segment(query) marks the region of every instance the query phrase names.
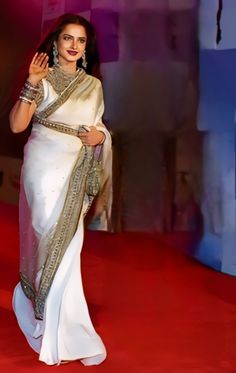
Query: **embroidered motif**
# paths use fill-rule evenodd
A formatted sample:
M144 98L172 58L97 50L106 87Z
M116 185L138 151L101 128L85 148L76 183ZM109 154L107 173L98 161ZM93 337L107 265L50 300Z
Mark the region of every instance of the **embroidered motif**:
M81 74L81 70L83 72L85 71L83 69L79 69L74 73L69 73L65 72L62 68L55 66L53 68L49 69L46 79L52 86L55 91L59 96L64 89L75 79L78 74Z
M33 122L34 123L40 124L46 127L54 130L59 132L75 136L78 136L80 130L82 125L81 126L80 124L78 129L75 129L71 127L65 125L64 123L52 121L42 118L35 114Z
M43 110L40 114L41 117L46 118L49 116L59 108L69 97L76 88L78 84L82 82L84 79L86 75L85 71L83 69L79 69L77 73L75 78L69 83L63 91L60 91L59 96Z
M26 276L22 273L20 273L21 286L24 293L34 304L35 296L35 289L32 285L30 281L28 280L27 276Z

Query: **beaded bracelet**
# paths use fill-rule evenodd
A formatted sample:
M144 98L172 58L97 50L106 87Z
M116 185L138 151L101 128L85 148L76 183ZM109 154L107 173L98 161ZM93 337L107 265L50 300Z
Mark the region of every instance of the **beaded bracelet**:
M34 101L36 97L38 92L39 92L39 88L37 86L33 86L29 81L26 81L20 93L19 100L21 100L23 102L30 104Z

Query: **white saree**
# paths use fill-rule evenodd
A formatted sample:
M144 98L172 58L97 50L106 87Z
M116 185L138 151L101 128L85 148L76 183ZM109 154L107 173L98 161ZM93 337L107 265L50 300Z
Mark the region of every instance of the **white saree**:
M99 80L80 71L70 84L72 88L64 102L59 99L60 95L52 84L55 80L43 79L43 98L37 108L31 134L24 150L24 160L21 176L20 211L21 282L16 286L13 297L13 306L19 325L30 345L39 355L39 359L49 365L58 364L65 360L79 360L85 365L100 364L106 357L106 349L100 337L96 332L90 319L82 285L80 263L80 257L83 241L83 221L92 199L86 186L90 181L87 175L95 170L89 168L94 157L92 152L86 166L86 155L83 149L93 147L84 147L78 137L69 132L76 133L82 125L89 127L93 125L105 133L106 138L101 151L102 176L100 180L100 190L109 183L108 179L111 172L111 137L101 120L104 109L102 88ZM55 110L44 115L50 104L57 102ZM84 183L81 177L83 172Z

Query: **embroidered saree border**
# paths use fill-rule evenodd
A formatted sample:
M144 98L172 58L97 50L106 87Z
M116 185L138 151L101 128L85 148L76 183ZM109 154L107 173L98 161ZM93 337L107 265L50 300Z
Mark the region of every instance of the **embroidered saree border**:
M28 298L34 303L35 299L35 289L31 283L28 279L26 275L25 275L21 272L20 271L20 276L21 284L23 291L27 297Z
M76 231L83 204L86 182L86 177L89 170L92 157L91 149L87 149L83 147L80 152L71 176L68 189L62 212L56 224L56 229L51 241L49 242L47 247L48 255L42 273L38 291L35 300L35 314L36 318L43 319L43 315L46 298L57 270L64 254Z
M80 131L81 131L82 125L79 125L79 128L77 129L72 128L65 125L64 123L60 122L52 121L42 118L40 118L37 114L36 116L35 114L33 123L38 123L46 127L62 133L72 135L77 137Z
M41 112L40 111L40 115L42 118L46 118L56 111L69 97L73 92L78 85L80 83L83 81L86 75L85 71L82 68L78 73L78 74L73 81L69 83L65 90L61 92L57 98L51 103Z

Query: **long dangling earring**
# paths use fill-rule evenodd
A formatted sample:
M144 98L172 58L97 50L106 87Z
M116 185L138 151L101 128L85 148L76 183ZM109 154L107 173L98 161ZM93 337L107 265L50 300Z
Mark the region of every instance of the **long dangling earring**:
M86 55L85 49L82 56L82 65L86 70L87 66Z
M57 44L55 40L53 43L53 62L55 66L59 66L58 53Z

